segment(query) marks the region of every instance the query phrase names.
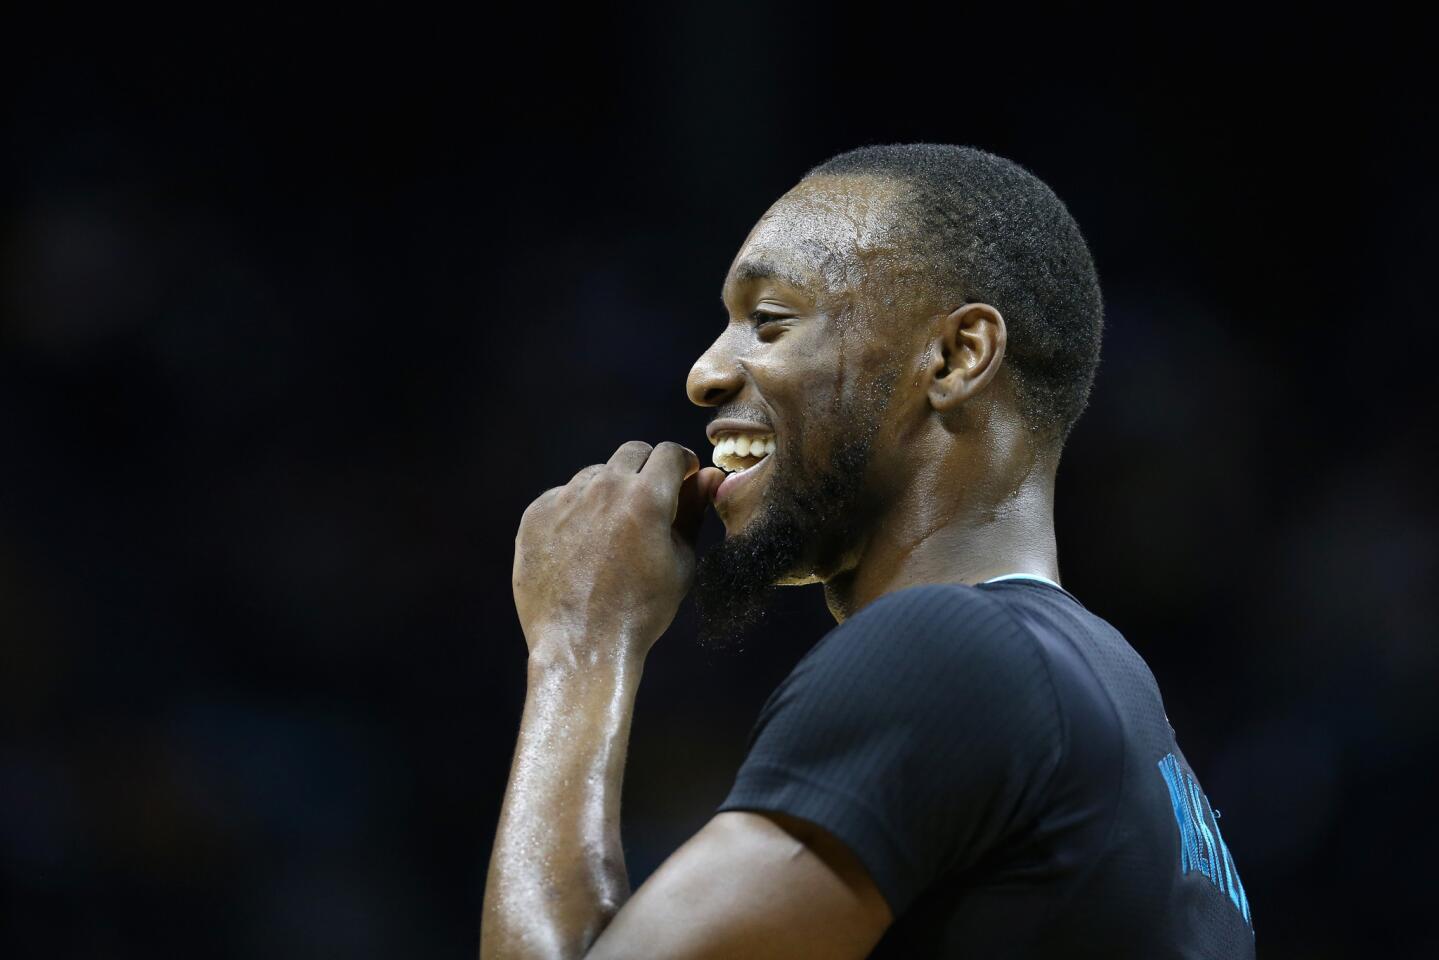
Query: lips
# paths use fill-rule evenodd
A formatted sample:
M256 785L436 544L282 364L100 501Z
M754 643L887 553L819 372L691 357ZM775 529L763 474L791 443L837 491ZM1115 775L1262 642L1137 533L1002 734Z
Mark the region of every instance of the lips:
M768 470L773 457L767 456L754 465L728 475L718 488L715 495L715 503L717 508L722 504L728 507L735 503L735 497L743 494L745 490L756 488L756 484Z
M744 420L733 418L722 418L711 422L706 429L706 434L711 443L716 443L726 435L735 434L743 434L772 436L774 432L773 428L761 422Z

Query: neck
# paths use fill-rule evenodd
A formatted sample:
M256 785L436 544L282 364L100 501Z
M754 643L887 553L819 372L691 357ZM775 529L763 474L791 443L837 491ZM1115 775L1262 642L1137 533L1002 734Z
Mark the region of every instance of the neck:
M842 621L884 594L923 584L954 583L972 584L1009 573L1032 573L1059 582L1056 541L1053 526L1053 491L1057 456L1035 456L1023 452L987 483L960 486L976 494L967 500L936 504L935 491L948 487L939 476L919 475L872 526L863 546L842 569L824 577L827 605L837 621ZM953 464L940 464L935 473L941 473Z

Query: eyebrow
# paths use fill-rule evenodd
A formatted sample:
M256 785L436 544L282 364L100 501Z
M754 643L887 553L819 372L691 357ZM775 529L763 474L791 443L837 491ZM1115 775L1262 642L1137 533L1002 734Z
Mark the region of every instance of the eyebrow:
M752 258L743 261L734 268L734 282L745 283L763 280L777 280L802 291L809 291L810 283L803 275L788 267L768 258Z

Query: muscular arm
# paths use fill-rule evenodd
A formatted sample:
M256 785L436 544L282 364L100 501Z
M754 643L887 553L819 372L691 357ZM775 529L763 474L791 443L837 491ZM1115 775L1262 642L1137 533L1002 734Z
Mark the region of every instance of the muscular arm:
M892 921L890 910L868 875L846 847L820 829L793 817L734 811L720 813L668 859L626 904L586 956L590 960L643 956L698 960L821 958L861 958L867 956Z
M723 475L718 470L701 471L695 453L670 442L656 446L634 441L622 445L606 464L583 468L567 485L548 490L525 511L517 538L513 579L517 609L530 652L526 705L488 874L481 935L483 960L570 960L581 957L864 957L890 921L888 909L868 876L841 845L802 823L744 813L721 813L685 845L631 898L620 837L619 807L625 754L636 691L647 650L670 624L694 574L694 544L703 511Z
M489 870L481 938L482 959L650 957L675 958L864 957L891 921L890 911L869 877L846 848L819 829L794 818L738 812L720 813L675 853L632 897L620 845L619 808L625 749L640 671L637 665L531 663L523 722Z
M483 912L481 954L484 960L507 958L580 958L631 894L620 839L620 795L626 747L641 665L624 663L532 663L522 723L489 868Z

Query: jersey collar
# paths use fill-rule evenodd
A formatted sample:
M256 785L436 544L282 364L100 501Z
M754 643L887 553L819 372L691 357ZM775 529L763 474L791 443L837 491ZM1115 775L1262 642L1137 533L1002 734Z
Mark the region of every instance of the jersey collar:
M1048 584L1062 590L1065 589L1054 581L1038 575L1023 573L1013 573L990 578L982 583L992 583L1000 581L1015 579L1027 579L1036 580Z

